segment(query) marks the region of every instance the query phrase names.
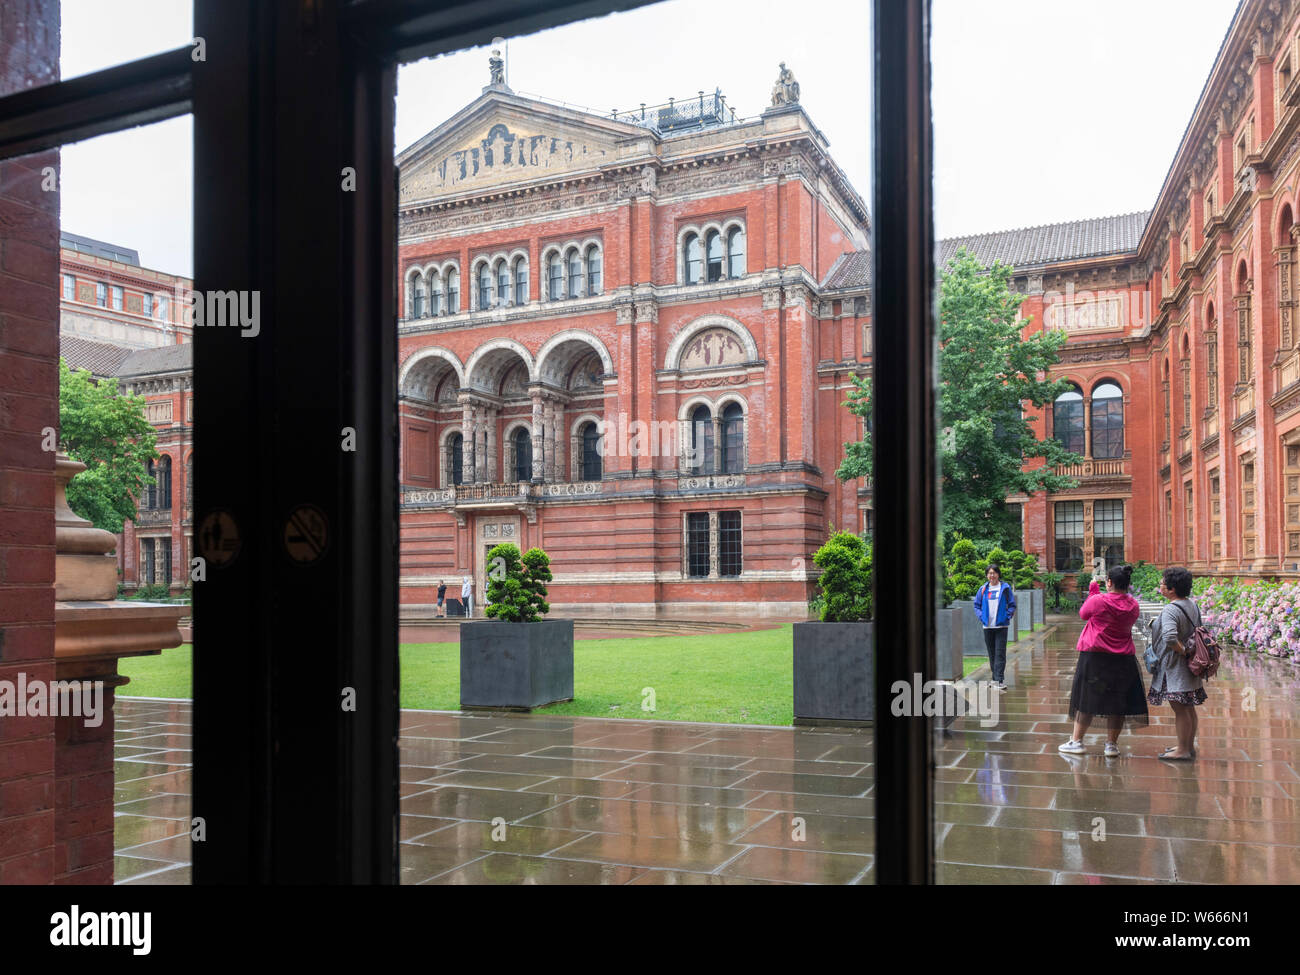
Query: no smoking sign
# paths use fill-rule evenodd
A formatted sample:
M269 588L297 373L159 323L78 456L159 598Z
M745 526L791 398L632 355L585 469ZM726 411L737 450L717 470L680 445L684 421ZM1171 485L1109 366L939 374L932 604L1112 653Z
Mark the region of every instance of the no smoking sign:
M310 564L319 560L327 549L329 540L328 517L315 505L305 504L297 507L291 512L285 524L283 535L283 541L286 552L292 560L301 564Z

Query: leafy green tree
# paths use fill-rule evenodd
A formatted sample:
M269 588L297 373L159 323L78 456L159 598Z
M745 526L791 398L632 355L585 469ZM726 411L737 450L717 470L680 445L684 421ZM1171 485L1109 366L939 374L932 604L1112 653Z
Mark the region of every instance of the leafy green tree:
M59 409L61 450L88 467L68 484L67 497L70 508L99 528L120 534L124 521L136 517L138 499L148 479L146 463L158 457L155 431L144 415L145 398L133 393L119 393L114 382L96 383L88 370L70 370L61 357Z
M820 619L826 622L850 622L871 620L873 616L873 564L871 544L852 532L840 531L832 534L826 543L814 554L813 563L822 570L818 582L822 597Z
M939 408L943 531L949 539L954 533L1015 547L1020 544L1018 519L1005 505L1007 495L1070 488L1076 482L1055 473L1056 466L1081 461L1053 438L1037 439L1031 426L1039 417L1022 412L1023 404L1042 409L1070 386L1065 379L1046 379L1066 339L1064 333L1043 330L1022 336L1028 321L1017 317L1023 297L1010 290L1012 267L998 263L986 269L963 247L942 272L939 314ZM858 444L846 444L846 456L836 475L845 480L872 476L870 425ZM857 416L870 420L872 386L870 378L856 378L845 405ZM1027 470L1023 465L1036 460L1043 462Z
M546 601L547 589L545 583L552 580L548 555L539 548L530 549L521 556L519 548L511 543L501 543L488 552L488 576L486 616L505 622L538 622L550 609Z

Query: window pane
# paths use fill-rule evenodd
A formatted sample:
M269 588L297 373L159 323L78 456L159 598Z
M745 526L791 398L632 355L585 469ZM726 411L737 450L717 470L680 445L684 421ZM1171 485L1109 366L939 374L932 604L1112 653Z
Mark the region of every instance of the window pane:
M1083 545L1084 539L1083 502L1059 502L1054 504L1055 538L1055 565L1058 572L1078 571L1083 565Z
M1122 458L1124 451L1123 420L1123 402L1115 386L1103 386L1094 392L1092 400L1092 422L1093 458Z
M687 545L688 575L692 577L707 577L709 572L709 517L707 513L690 513L687 517Z
M1124 501L1111 499L1094 501L1094 557L1099 556L1105 558L1107 568L1124 563Z
M1068 393L1059 398L1054 405L1054 436L1066 450L1082 455L1085 451L1084 438L1085 429L1084 418L1084 406L1081 395L1074 393Z
M718 514L719 546L719 575L726 577L732 577L741 575L741 511L723 511Z
M193 39L192 3L174 0L60 0L61 77L65 80L190 45Z

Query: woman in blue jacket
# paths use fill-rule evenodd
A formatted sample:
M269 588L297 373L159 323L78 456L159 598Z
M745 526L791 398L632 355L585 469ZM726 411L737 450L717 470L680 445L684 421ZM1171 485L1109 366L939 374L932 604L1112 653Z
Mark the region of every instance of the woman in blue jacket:
M974 609L984 629L984 635L994 686L1000 690L1005 690L1005 662L1009 623L1016 609L1014 591L1010 585L1002 581L1000 567L992 562L987 569L987 582L975 595L973 601Z

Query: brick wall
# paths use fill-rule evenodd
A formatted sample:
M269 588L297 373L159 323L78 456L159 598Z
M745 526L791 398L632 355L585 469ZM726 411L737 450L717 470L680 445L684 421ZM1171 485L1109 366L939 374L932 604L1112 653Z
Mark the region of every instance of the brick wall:
M59 167L57 151L0 163L0 579L0 680L16 681L21 671L30 679L54 679L54 589L53 453L41 450L41 429L57 426L58 289L58 194L41 190L44 167ZM0 883L48 883L53 877L55 851L55 720L51 717L0 717ZM0 96L57 79L59 0L5 0L0 3Z

